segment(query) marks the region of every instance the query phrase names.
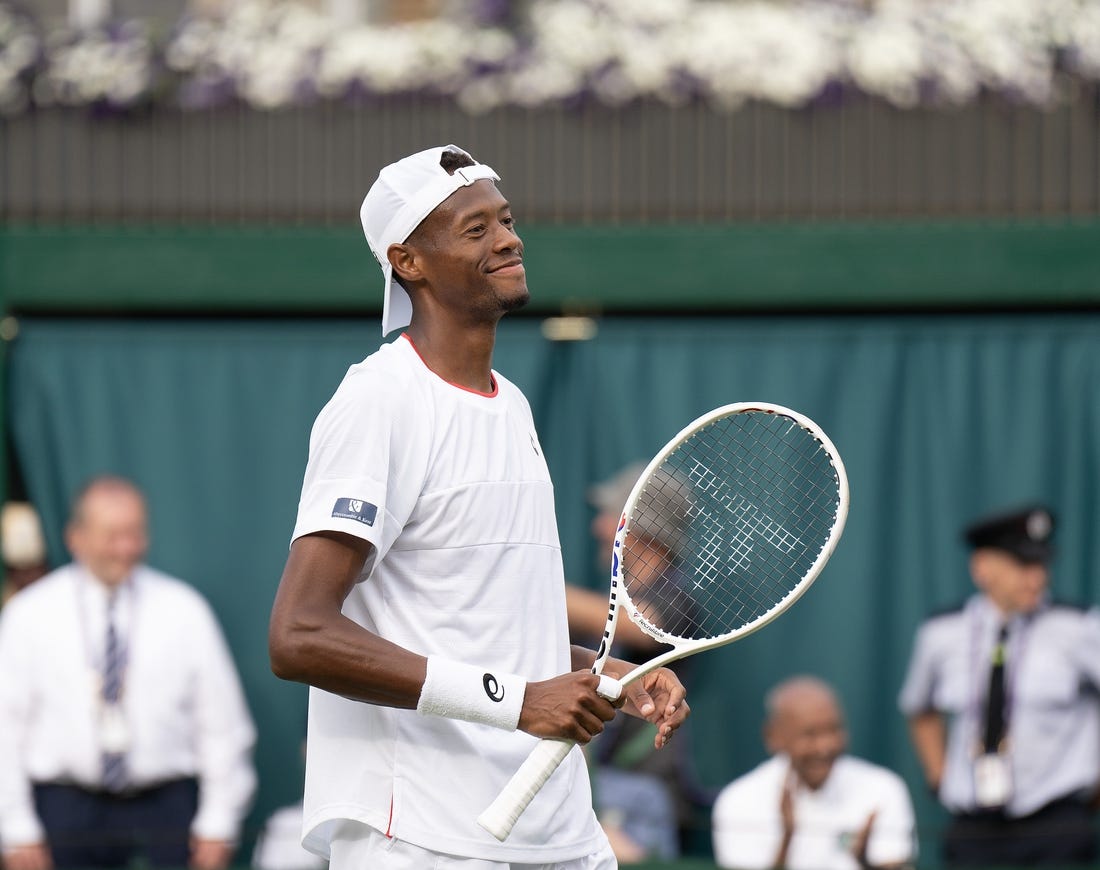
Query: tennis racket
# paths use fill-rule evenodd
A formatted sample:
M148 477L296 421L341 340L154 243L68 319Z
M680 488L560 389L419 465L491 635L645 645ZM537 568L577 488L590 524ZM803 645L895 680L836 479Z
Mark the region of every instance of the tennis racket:
M845 469L833 443L813 421L790 409L766 403L737 403L705 413L677 434L645 468L626 502L613 545L608 619L592 670L601 673L610 651L621 609L646 634L673 647L622 677L624 686L677 659L738 640L762 628L789 608L814 582L834 550L846 521L849 496ZM543 739L477 822L502 842L533 798L575 745L569 740Z

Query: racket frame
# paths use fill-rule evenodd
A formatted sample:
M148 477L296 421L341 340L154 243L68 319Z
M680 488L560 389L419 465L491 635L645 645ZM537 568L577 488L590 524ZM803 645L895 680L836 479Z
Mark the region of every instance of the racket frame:
M624 687L661 667L692 654L731 643L759 630L789 609L814 582L833 553L845 526L849 503L849 491L846 470L834 444L819 426L806 416L783 406L764 402L740 402L719 407L697 418L686 426L655 455L640 475L626 501L617 528L612 551L608 615L603 635L592 668L592 673L601 674L610 654L621 609L626 605L628 616L643 632L660 642L674 644L673 648L637 666L619 679ZM830 533L815 560L795 587L770 609L740 628L712 638L688 639L668 634L650 624L635 607L622 579L622 557L625 540L630 530L629 517L652 475L691 435L725 417L740 413L768 413L787 417L815 438L829 457L837 482L836 513ZM542 739L491 805L478 818L478 824L502 842L507 837L527 806L575 745L571 740Z
M619 610L626 606L628 618L644 633L660 643L674 645L674 649L664 652L637 667L619 681L626 685L656 669L692 654L739 640L763 628L791 607L814 582L834 552L846 524L849 502L849 489L846 471L836 447L819 425L803 414L777 404L761 402L739 402L716 408L689 423L656 454L639 476L626 501L617 528L613 546L608 620L593 667L593 673L600 674L613 643ZM713 638L688 639L669 634L651 624L635 606L621 577L622 555L630 529L629 518L654 472L693 434L723 418L735 414L756 412L774 414L791 419L819 443L829 458L837 480L837 512L828 538L812 564L798 584L768 611L740 628Z

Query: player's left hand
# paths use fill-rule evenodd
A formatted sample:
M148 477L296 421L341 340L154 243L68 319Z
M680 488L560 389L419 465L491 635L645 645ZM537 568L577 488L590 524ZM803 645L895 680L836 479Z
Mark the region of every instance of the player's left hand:
M668 743L676 729L680 727L690 714L690 708L686 700L686 689L674 672L667 668L658 668L626 686L624 690L625 700L623 708L626 712L648 721L657 726L657 733L654 740L655 749L660 749ZM630 668L620 670L609 661L603 671L609 675L621 679Z

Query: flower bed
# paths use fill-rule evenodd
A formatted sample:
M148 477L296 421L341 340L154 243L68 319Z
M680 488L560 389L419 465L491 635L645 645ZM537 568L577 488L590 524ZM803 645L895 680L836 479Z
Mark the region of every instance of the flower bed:
M242 0L220 19L188 17L159 34L151 22L123 21L85 32L65 28L47 31L9 2L0 0L0 111L11 116L41 104L127 109L160 100L197 108L238 100L263 111L307 102L409 93L448 95L473 114L504 106L534 107L591 100L610 106L645 98L674 103L701 100L727 111L753 99L793 108L837 97L854 88L904 108L926 103L964 104L984 90L1042 106L1058 99L1074 82L1100 79L1100 4L1091 0L595 0L530 0L517 14L507 2L474 2L464 16L389 25L340 22L312 6L286 0Z

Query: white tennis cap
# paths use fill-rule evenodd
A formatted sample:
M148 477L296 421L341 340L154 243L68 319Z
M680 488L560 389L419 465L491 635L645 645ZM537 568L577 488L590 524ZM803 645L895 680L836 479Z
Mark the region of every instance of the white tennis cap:
M383 272L384 280L383 336L410 323L412 314L411 300L395 278L386 253L391 245L404 242L432 211L460 188L482 179L499 180L499 176L489 166L475 162L472 166L460 167L449 173L440 163L445 152L452 152L472 158L468 153L453 144L424 150L384 167L366 195L361 208L361 220L367 241Z

